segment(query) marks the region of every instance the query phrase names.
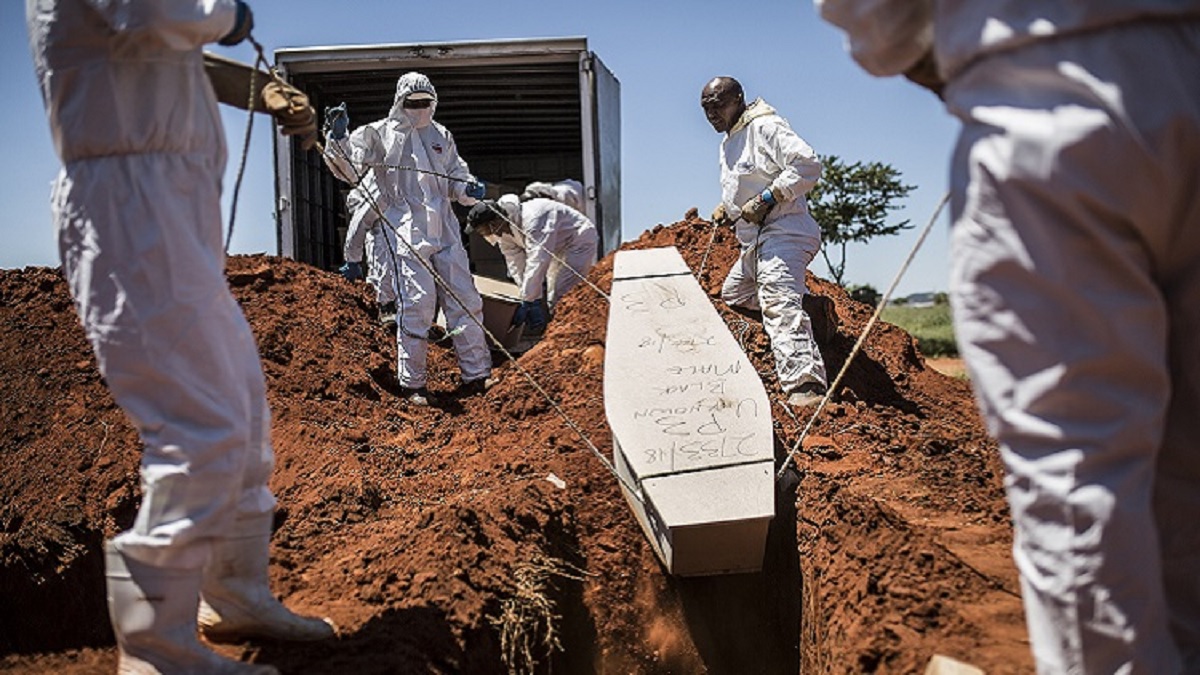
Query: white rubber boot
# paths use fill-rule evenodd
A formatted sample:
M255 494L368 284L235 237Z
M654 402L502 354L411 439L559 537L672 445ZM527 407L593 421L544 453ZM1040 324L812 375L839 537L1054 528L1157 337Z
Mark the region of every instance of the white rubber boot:
M123 556L110 541L106 546L106 574L109 611L119 650L118 674L135 675L177 674L260 675L278 675L278 670L272 666L245 663L223 657L205 647L197 638L196 610L201 579L201 569L174 569L151 566Z
M212 559L205 571L198 618L200 628L207 639L221 643L261 639L292 641L313 641L335 637L335 630L330 620L300 616L287 609L270 593L268 575L269 542L272 514L236 520L232 533L214 542Z

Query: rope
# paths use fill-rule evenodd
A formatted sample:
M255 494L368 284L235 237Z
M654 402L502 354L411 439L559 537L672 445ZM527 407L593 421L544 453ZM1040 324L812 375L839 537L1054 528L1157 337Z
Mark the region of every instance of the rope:
M948 191L939 202L928 222L923 229L917 241L898 271L887 290L881 298L833 383L830 387L796 440L776 476L777 481L782 478L788 466L792 462L802 443L818 417L832 397L848 370L850 365L864 343L867 336L877 321L899 282L908 269L950 196Z
M385 168L409 171L431 175L452 181L466 183L473 182L469 179L453 176L434 171L411 166L397 165L392 165L384 163L369 163L364 162L358 163L367 168ZM347 162L353 162L347 158Z
M550 249L544 249L557 262L576 276L584 283L590 287L607 302L611 302L609 295L592 282L583 274L578 271L565 260L561 258ZM502 210L485 201L489 211L503 219L515 231L520 233L523 241L528 240L527 232L510 219L507 216ZM544 246L545 240L542 241Z
M697 280L700 281L704 273L709 256L714 246L717 232L719 225L715 222L713 222L711 235L700 265L699 270L696 275Z
M232 195L228 229L225 244L225 252L228 254L232 239L240 191L248 158L254 120L254 114L258 96L257 81L258 66L263 63L261 48L259 54L251 70L247 111L247 120L239 164Z

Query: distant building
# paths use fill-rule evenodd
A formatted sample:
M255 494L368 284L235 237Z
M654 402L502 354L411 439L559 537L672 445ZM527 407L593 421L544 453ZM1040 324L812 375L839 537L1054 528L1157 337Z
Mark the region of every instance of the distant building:
M937 294L932 292L925 292L911 294L904 298L902 304L909 307L920 308L932 307L936 304Z

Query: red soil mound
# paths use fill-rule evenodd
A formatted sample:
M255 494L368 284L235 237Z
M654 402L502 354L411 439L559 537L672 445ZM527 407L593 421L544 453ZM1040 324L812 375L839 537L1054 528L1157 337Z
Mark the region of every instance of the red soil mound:
M224 653L276 664L285 673L507 672L700 673L918 673L934 652L950 655L996 673L1030 671L998 461L964 383L926 368L910 337L894 326L879 324L848 371L842 387L795 454L796 469L781 483L763 573L684 580L665 575L610 475L593 452L612 453L601 400L607 301L584 284L565 297L542 342L518 360L497 367L500 383L484 395L460 396L453 353L442 343L430 350L432 408L413 408L399 398L394 372L394 338L376 324L367 291L307 265L265 255L231 258L227 277L257 336L270 390L277 465L271 484L281 503L272 548L272 587L290 607L334 619L343 637L332 644L222 647ZM102 385L63 283L54 269L0 271L0 398L4 403L0 491L0 672L112 672L116 660L104 602L101 543L131 523L138 502L138 439ZM729 231L717 231L690 213L685 221L647 232L626 249L676 245L713 296L737 253ZM872 311L811 274L807 302L830 373L840 370ZM790 453L806 421L784 408L760 320L713 301L763 377L774 404L777 458ZM609 256L593 270L589 280L607 292L613 266ZM555 403L544 398L521 371L530 373Z

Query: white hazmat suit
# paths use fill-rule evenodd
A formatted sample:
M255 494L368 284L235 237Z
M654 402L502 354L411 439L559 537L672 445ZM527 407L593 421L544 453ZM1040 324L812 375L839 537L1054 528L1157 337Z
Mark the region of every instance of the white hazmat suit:
M373 172L366 172L360 184L351 191L346 200L349 217L349 225L343 249L343 256L346 262L362 263L365 251L369 257L369 264L366 273L366 282L375 290L377 304L383 306L396 301L396 257L398 253L394 230L383 223L376 209L380 195Z
M491 235L484 238L499 247L504 256L509 275L518 286L521 300L526 302L540 300L544 295L551 308L584 278L596 261L598 252L598 234L593 223L579 211L551 199L534 198L520 203L514 195L504 195L498 201L510 223L509 231L501 235Z
M720 152L722 203L728 216L737 220L736 231L742 251L723 284L722 297L728 304L762 310L764 328L770 339L777 372L784 393L795 391L808 382L826 388L825 366L812 331L811 320L803 308L807 267L820 248L821 229L809 213L804 195L818 182L822 167L815 153L768 104L759 99L750 104L722 141ZM769 212L761 226L740 219L740 206L768 188L779 192L780 200Z
M906 72L930 48L940 69L947 106L963 123L951 173L953 227L951 293L956 332L984 417L1000 444L1015 529L1014 557L1020 574L1033 653L1040 673L1200 673L1200 366L1195 339L1200 333L1200 119L1200 1L1077 0L1053 3L824 0L817 3L824 17L846 29L854 57L878 76Z
M105 382L145 443L141 463L142 500L134 525L108 543L106 557L110 614L121 652L121 667L146 672L275 672L217 656L196 640L198 602L205 597L205 625L228 637L251 632L278 637L318 638L333 635L325 623L289 614L267 590L267 549L275 500L267 484L274 463L265 382L252 332L225 281L220 204L221 181L226 159L225 139L213 92L206 75L200 47L232 32L239 11L236 2L28 0L26 8L31 47L56 149L64 165L53 186L52 209L64 274Z
M476 202L464 192L468 183L474 181L466 162L461 159L450 131L431 119L436 107L436 92L426 75L410 71L399 78L393 107L388 117L357 128L344 139L328 139L325 159L336 176L355 185L364 171L372 171L380 189L380 203L387 221L381 226L394 228L397 238L398 296L398 379L402 388L419 389L426 387L427 336L440 301L459 363L464 384L486 379L491 372L491 357L482 328L482 300L474 284L459 225L451 206L452 199L468 206ZM412 110L402 107L407 96L418 92L435 97L430 108ZM428 267L436 272L449 288L450 294L439 287Z

